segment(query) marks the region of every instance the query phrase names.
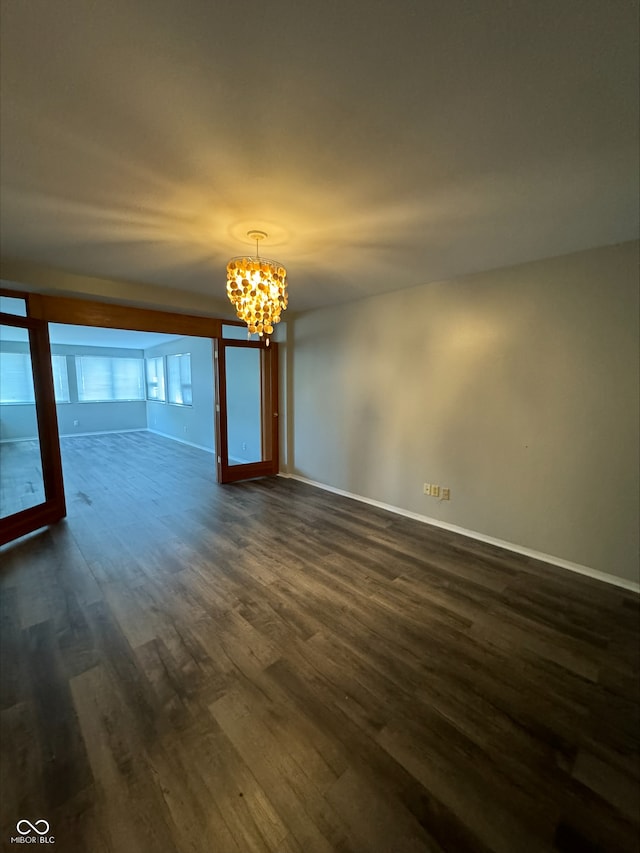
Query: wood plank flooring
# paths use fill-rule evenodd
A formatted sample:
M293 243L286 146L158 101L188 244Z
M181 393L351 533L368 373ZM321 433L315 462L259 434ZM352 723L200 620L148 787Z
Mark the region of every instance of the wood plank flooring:
M640 821L640 599L631 593L282 478L216 486L211 455L147 433L62 439L68 520L1 549L1 842L8 851L19 819L49 821L57 853L368 853L579 851L638 851Z
M0 519L15 513L42 503L45 499L39 441L0 441Z

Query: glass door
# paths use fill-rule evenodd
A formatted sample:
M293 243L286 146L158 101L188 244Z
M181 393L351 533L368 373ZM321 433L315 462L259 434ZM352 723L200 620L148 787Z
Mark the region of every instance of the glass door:
M61 519L66 513L63 488L51 357L47 326L44 321L7 313L5 309L20 311L14 304L25 300L3 298L0 313L0 545Z
M277 362L277 344L265 345L258 342L219 339L214 342L214 353L216 384L217 480L221 483L277 474L279 469Z

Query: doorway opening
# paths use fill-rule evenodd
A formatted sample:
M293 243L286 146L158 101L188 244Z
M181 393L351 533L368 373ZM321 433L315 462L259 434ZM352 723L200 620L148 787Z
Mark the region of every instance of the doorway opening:
M2 289L0 319L10 331L0 347L2 371L16 360L22 347L24 381L34 380L32 390L6 402L12 409L5 420L2 452L10 453L20 445L33 451L34 466L40 465L44 487L44 502L35 476L28 476L22 499L31 491L33 506L12 506L0 520L0 541L4 543L66 516L60 445L83 439L120 436L148 433L211 455L217 483L278 474L277 347L240 339L238 324L215 319ZM16 455L13 467L22 477L30 464ZM23 339L12 334L19 328ZM94 456L105 450L94 447Z

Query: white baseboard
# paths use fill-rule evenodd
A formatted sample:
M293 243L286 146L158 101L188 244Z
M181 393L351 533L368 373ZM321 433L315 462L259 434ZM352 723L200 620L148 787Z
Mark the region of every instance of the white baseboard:
M177 437L148 427L145 431L164 437L182 444L196 448L212 454L216 451L212 448L203 446Z
M149 432L210 453L215 453L214 449L200 445L154 429L143 427L144 428L110 430L76 433L60 433L60 438L77 437L86 437L102 435L110 435L124 433L145 432ZM39 440L35 436L31 438L2 439L0 443L13 443Z
M386 510L445 530L539 560L598 580L640 594L640 584L551 555L541 552L452 524L356 494L294 474L281 472L280 476L297 480L312 486Z
M108 430L77 433L60 433L60 438L75 437L86 437L100 435L108 435L124 433L130 433L146 431L146 428L141 428Z
M86 432L59 433L59 438L76 437L84 437L100 435L105 435L123 433L129 433L147 431L145 427L141 428L109 430ZM39 436L34 436L30 438L9 438L0 440L0 443L14 443L28 441L37 441Z

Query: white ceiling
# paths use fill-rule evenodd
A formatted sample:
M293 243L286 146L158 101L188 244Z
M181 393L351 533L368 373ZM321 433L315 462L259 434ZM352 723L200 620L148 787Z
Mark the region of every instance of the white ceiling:
M50 340L52 344L139 349L145 349L174 340L178 337L174 335L134 331L50 323L49 328ZM1 326L1 340L10 341L28 341L28 332L20 327Z
M114 329L51 323L49 329L51 343L82 346L110 347L121 348L145 349L174 340L179 336L167 334Z
M91 275L158 284L223 297L225 260L247 250L246 230L255 226L272 234L261 251L286 263L290 277L290 307L296 311L458 275L636 238L638 234L638 6L630 0L318 0L214 0L2 0L0 235L4 254Z

